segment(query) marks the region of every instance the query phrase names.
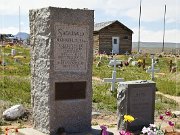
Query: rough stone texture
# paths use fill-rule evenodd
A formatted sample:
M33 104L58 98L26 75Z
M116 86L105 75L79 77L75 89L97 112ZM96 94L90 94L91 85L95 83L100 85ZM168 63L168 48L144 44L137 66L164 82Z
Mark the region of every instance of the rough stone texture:
M118 129L127 129L128 131L137 132L141 131L141 129L145 126L147 126L148 128L149 124L150 124L154 123L154 119L155 93L155 88L156 90L155 83L152 81L145 81L140 80L136 81L132 81L124 82L120 82L118 88L117 100L118 110ZM135 121L131 123L125 123L123 122L125 113L126 114L131 115L134 117L135 117Z
M90 10L87 10L60 8L49 7L36 10L30 10L29 16L30 20L30 37L32 50L31 53L32 57L31 62L32 83L31 81L33 114L34 122L34 128L44 133L53 135L60 126L64 127L67 132L73 133L77 133L87 131L91 129L92 95L92 73L93 45L94 11ZM80 81L86 81L86 99L55 100L55 82L78 82ZM61 30L65 31L64 38L72 38L73 42L69 41L60 41L62 34L60 36ZM68 33L66 36L66 31L73 31L78 32L77 40L75 41L76 35L69 36ZM73 59L74 53L78 53L76 58L83 63L78 63L77 59ZM62 47L63 44L66 44L65 48ZM81 34L82 39L78 40ZM66 60L64 64L61 60ZM78 45L79 49L75 51ZM81 61L80 56L83 56ZM77 66L81 64L82 66ZM69 51L67 48L68 45ZM68 92L71 94L71 91ZM70 44L74 43L74 45Z

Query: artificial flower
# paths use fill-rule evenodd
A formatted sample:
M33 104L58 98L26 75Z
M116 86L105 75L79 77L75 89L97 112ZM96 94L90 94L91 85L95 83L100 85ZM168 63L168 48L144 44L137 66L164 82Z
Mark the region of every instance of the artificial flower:
M159 118L162 120L164 119L164 118L161 114Z
M148 127L149 128L143 127L142 132L144 134L148 133L148 131L149 133L151 129Z
M156 128L156 125L154 124L150 124L151 129L152 128Z
M171 121L170 121L167 123L171 126L172 126L176 125Z
M107 128L104 126L100 126L100 127L102 130L102 135L109 135L107 131Z
M171 111L167 111L164 113L168 116L171 116L172 115Z
M130 123L134 121L135 120L133 116L129 115L124 115L124 121L126 122L130 122Z
M122 129L119 133L121 134L119 135L131 135L131 133L127 131L123 130Z
M156 135L156 132L150 131L146 134L149 135Z

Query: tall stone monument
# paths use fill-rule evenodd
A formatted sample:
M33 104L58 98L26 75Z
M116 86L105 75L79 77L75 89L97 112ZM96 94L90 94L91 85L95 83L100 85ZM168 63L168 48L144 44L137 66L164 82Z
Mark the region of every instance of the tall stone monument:
M31 88L33 115L34 128L44 133L51 134L53 135L59 127L64 127L68 133L78 133L91 130L92 95L92 71L93 49L93 40L94 18L94 10L86 10L49 7L35 10L30 10L29 16L30 24L30 31L31 53L32 57L31 62L31 73L32 75Z

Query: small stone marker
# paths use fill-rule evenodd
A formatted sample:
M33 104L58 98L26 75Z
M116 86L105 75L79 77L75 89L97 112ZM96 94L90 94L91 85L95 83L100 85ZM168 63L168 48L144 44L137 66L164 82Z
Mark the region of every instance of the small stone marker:
M151 73L151 78L154 82L155 77L154 79L154 74L155 72L159 72L161 70L159 69L154 69L154 67L156 63L155 61L154 63L154 54L151 55L152 61L151 68L146 71L147 73Z
M11 56L15 56L16 54L16 50L15 49L11 49Z
M31 89L33 113L33 124L35 129L44 133L54 135L58 128L61 127L65 128L66 132L70 134L87 132L91 131L92 94L92 83L93 41L94 19L94 10L61 8L50 7L34 10L30 10L29 16L30 20L30 40L32 49L31 66L32 74Z
M141 131L144 126L149 126L149 124L153 124L154 122L155 99L155 93L156 87L154 82L153 81L149 81L137 80L139 81L134 81L120 82L118 86L117 103L118 107L118 128L119 130L124 128L127 130L135 133ZM130 115L134 117L135 119L135 121L131 123L125 123L124 125L124 115Z
M112 78L105 78L103 79L105 83L106 82L111 83L111 89L109 90L114 91L115 89L115 83L118 82L122 82L125 80L122 78L116 78L116 60L114 57L114 70L112 72Z

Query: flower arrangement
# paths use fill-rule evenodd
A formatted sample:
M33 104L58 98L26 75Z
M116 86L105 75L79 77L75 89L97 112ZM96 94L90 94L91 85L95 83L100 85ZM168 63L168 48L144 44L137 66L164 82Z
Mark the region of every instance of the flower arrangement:
M150 124L149 127L144 127L142 130L142 134L145 135L165 135L166 133L161 127L162 123L165 122L174 130L175 123L173 122L172 122L171 118L173 117L173 113L172 115L171 111L167 111L163 114L165 115L160 115L159 118L161 120L161 124L158 126L157 126L154 124ZM128 122L130 123L134 121L136 119L133 116L129 115L124 115L124 119L123 122L126 123L124 122ZM119 135L132 135L132 133L128 131L123 129L123 131L122 129L119 133ZM101 126L102 132L101 130L101 135L108 135L107 128L105 126Z
M161 119L161 124L157 127L156 125L152 124L151 123L149 127L145 127L142 129L142 133L146 135L165 135L166 133L166 131L163 131L162 127L161 129L161 126L163 122L167 123L172 129L174 133L174 129L175 123L171 121L172 116L173 118L173 113L172 115L171 111L166 111L165 114L159 116L160 121Z
M135 119L133 116L129 115L124 115L124 122L129 122L130 123L134 121ZM131 135L131 133L130 132L125 130L122 130L118 133L121 135Z
M154 124L150 124L150 126L146 128L145 126L142 130L142 133L145 135L164 135L163 129L162 131L161 128L156 127L156 125Z

